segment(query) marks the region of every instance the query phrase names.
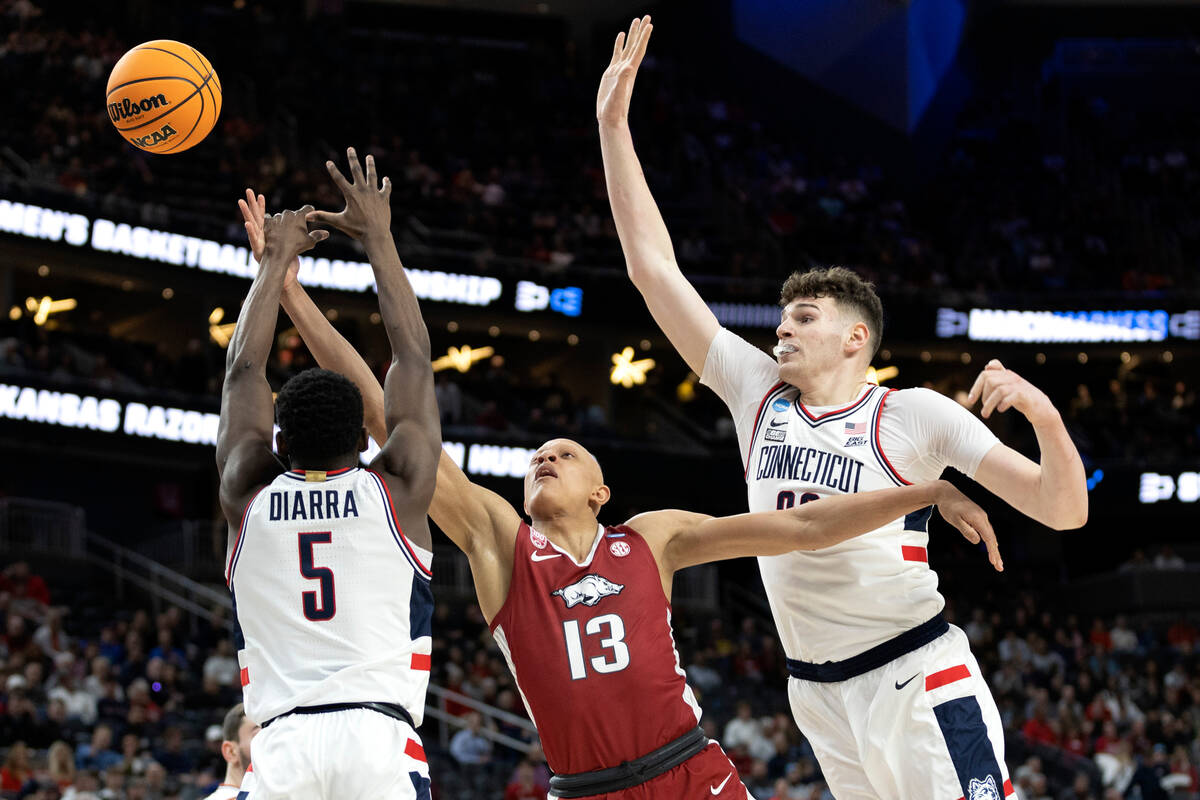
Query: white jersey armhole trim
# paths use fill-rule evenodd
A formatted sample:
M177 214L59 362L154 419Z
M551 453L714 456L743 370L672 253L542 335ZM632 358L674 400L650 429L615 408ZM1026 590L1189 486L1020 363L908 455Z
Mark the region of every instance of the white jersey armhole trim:
M418 576L427 581L431 581L432 575L431 566L426 566L421 559L421 555L432 565L432 554L428 551L415 545L403 533L396 518L394 506L390 496L390 492L381 476L373 470L367 468L366 472L373 478L380 493L391 532L395 540Z

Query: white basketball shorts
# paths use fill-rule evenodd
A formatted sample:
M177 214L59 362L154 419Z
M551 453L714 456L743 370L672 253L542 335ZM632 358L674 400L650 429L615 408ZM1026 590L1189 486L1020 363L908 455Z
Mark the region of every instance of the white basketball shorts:
M318 714L294 714L280 718L258 733L251 743L251 758L255 780L247 800L430 800L430 784L428 768L420 738L408 724L375 711L364 709L350 709Z
M995 800L1015 796L1004 760L1004 740L1000 715L963 632L952 624L947 632L932 641L873 670L843 681L827 683L789 678L789 697L795 720L811 744L832 794L839 800Z

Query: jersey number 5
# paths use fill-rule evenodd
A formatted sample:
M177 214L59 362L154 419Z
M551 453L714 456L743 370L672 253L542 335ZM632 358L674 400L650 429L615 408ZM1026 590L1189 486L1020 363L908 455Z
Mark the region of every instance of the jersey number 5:
M587 635L602 635L602 628L607 627L609 635L600 641L601 647L612 651L611 661L607 656L597 656L590 659L590 665L595 672L604 674L621 671L628 667L630 662L629 650L624 641L625 630L622 618L615 614L606 614L586 620L584 629ZM585 662L579 624L578 620L567 620L562 623L572 680L580 680L587 677L587 662Z
M314 544L331 544L332 536L331 531L321 532L299 533L299 566L301 575L306 579L319 581L319 605L317 591L306 591L302 593L302 604L304 615L310 621L326 621L332 619L336 612L334 573L331 568L314 566Z

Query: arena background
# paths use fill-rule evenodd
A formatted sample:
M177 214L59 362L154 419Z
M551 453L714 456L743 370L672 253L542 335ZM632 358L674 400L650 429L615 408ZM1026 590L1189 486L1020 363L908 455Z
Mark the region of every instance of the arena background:
M202 798L224 773L209 730L239 694L223 644L230 631L212 447L226 339L252 273L236 202L247 185L266 195L269 209L338 206L322 165L352 144L392 177L394 234L418 292L434 346L446 444L473 477L518 504L528 449L556 434L577 437L600 457L615 494L602 519L613 524L640 510L674 506L721 515L746 510L737 446L724 409L659 335L627 277L608 210L594 120L594 93L614 36L636 13L654 14L656 34L635 91L630 126L683 267L725 324L765 347L773 341L778 285L793 268L843 263L876 281L887 321L876 369L888 386L930 386L960 399L986 360L996 357L1047 391L1067 421L1089 471L1090 521L1082 531L1057 534L1016 514L968 480L957 481L991 513L1008 565L1004 575L938 520L929 547L953 619L968 630L1005 718L1009 766L1021 798L1198 798L1197 564L1200 185L1199 121L1200 13L1194 4L1091 0L704 0L636 5L622 0L383 2L64 3L0 0L0 458L0 610L7 624L0 645L0 794L5 797ZM756 798L828 798L808 746L787 714L782 659L753 562L686 570L675 589L677 643L711 730L736 760ZM437 533L434 676L424 734L437 798L537 798L547 773L509 676L480 619L463 558ZM147 156L121 141L106 117L103 91L111 65L131 46L156 37L186 40L213 61L225 93L219 125L202 144L176 156ZM382 374L389 353L358 250L336 235L302 274L322 308ZM282 313L270 375L275 386L313 362ZM1030 426L1012 412L988 422L1004 441L1035 455ZM642 383L612 383L613 358L629 347L625 361L654 360ZM60 740L72 755L52 767L47 752ZM535 788L520 788L521 762L532 763ZM110 728L112 759L94 735Z

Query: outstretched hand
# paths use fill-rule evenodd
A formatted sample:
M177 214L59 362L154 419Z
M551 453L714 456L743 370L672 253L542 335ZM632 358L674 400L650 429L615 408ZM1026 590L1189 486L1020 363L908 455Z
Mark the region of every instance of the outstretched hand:
M994 531L984 510L949 483L945 483L941 490L937 503L938 511L945 520L959 530L965 538L973 544L984 543L986 547L989 561L997 571L1003 571L1003 563Z
M329 232L322 230L308 230L307 216L313 211L312 205L307 205L298 210L279 213L265 219L263 227L264 243L264 253L270 252L288 263L300 254L311 249L318 243L328 238Z
M261 262L265 241L263 228L265 215L265 197L261 194L255 194L251 189L246 188L246 200L239 199L238 204L245 221L245 227L255 262ZM282 288L286 291L296 283L300 264L298 256L289 263Z
M977 378L966 398L968 407L982 399L981 416L986 419L995 411L1004 412L1013 407L1034 423L1040 417L1057 413L1049 399L1043 392L1013 371L1005 368L999 360L992 358Z
M610 63L602 77L597 96L597 121L608 123L619 123L627 120L632 93L637 71L642 62L653 27L650 15L632 21L628 36L623 31L616 38Z
M382 233L390 235L391 218L390 201L392 186L390 179L384 176L381 186L378 180L373 155L367 155L365 160L366 168L365 173L354 148L350 146L347 150L349 167L353 183L349 183L333 161L327 161L326 166L332 179L344 196L347 206L340 212L310 211L307 218L310 222L329 225L356 239L361 239L370 234Z

